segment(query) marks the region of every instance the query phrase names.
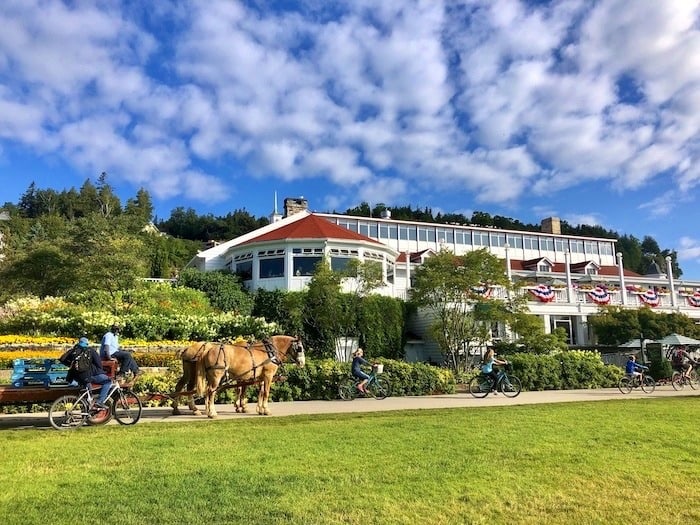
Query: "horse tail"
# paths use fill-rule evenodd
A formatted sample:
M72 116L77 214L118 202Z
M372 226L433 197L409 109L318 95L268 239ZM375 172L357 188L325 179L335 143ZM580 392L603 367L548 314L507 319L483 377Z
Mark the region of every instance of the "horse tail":
M207 383L207 373L205 360L206 360L208 355L208 351L206 349L202 356L196 361L195 370L195 377L196 375L195 386L196 394L200 397L206 395Z

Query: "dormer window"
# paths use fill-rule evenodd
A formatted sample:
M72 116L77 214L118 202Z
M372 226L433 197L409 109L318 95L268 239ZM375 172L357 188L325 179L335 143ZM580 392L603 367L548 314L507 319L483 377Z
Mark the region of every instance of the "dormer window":
M551 267L547 261L541 261L537 266L537 271L540 272L549 272L551 271Z
M589 275L598 275L598 271L597 267L593 266L590 266L586 268L586 274Z

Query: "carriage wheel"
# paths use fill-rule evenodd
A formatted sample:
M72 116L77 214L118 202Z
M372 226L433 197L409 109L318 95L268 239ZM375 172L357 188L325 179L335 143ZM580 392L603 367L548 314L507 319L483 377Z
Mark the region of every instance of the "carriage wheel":
M67 395L61 397L54 401L49 410L49 420L52 427L58 430L68 430L77 428L84 425L88 415L88 410L87 403L82 399L75 395Z
M357 394L357 392L354 380L347 378L340 382L338 389L338 393L341 400L349 401L355 398Z
M121 389L118 396L115 396L115 401L113 405L113 412L116 419L121 425L132 425L138 422L142 413L142 404L139 398L130 389Z

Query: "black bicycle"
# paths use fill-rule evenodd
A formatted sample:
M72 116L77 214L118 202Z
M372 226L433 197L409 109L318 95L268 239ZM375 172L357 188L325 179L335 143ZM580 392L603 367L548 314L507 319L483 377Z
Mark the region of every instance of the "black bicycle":
M632 376L626 374L619 380L618 387L622 394L626 394L631 393L632 389L641 387L642 391L649 394L654 392L656 385L655 380L649 375L647 375L647 371L641 371L641 374Z
M90 384L83 389L82 393L63 396L54 401L49 410L49 419L51 424L55 429L62 430L74 429L86 425L104 425L114 417L120 425L132 425L138 422L142 413L142 403L133 391L127 388L122 388L116 380L112 385L106 400L107 409L95 405L95 394L100 388L93 389Z
M370 374L370 378L365 385L365 389L366 395L381 400L389 396L391 391L389 381L382 377L379 377L383 370L383 365L374 365ZM349 377L339 383L338 391L340 399L345 400L351 400L363 394L357 388L361 380L354 377Z
M469 384L469 391L472 396L476 398L484 398L491 392L499 391L507 397L512 398L517 397L520 393L522 389L522 385L520 379L507 373L512 368L509 362L504 367L498 371L495 385L492 376L481 373L473 378Z

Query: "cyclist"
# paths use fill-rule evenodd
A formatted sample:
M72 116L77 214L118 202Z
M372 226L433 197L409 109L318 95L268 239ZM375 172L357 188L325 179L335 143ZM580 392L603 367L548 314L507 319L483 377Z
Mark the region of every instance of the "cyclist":
M360 383L358 383L357 388L361 393L366 394L365 386L371 377L361 369L361 365L370 365L370 363L363 358L364 352L362 348L358 348L353 354L353 359L351 369L352 375L357 378L360 379Z
M507 361L497 359L493 348L489 348L485 354L482 361L481 370L484 375L492 378L492 391L495 395L498 377L497 371L493 367L494 365L498 365L502 366L507 365Z
M100 395L95 405L100 408L104 409L108 408L105 402L110 391L112 381L105 373L102 367L101 359L94 348L90 348L88 339L85 337L80 337L78 344L78 351L86 351L90 353L90 366L89 370L82 372L73 371L73 378L82 386L87 386L91 383L101 385Z
M693 366L697 366L698 362L694 360L686 350L685 347L682 346L677 348L673 358L673 362L677 368L681 371L682 377L686 378L690 378L690 374L693 369Z
M642 374L641 370L648 370L648 367L641 365L636 362L636 356L631 353L628 358L626 365L625 370L626 375L630 377L632 380L637 379L641 382L641 378Z

